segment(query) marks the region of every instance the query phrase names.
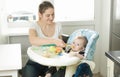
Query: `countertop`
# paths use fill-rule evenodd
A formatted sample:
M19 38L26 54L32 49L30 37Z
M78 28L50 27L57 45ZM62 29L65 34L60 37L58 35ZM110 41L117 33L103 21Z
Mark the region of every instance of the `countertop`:
M119 65L120 67L120 51L108 51L110 52L105 52L105 55L115 63Z

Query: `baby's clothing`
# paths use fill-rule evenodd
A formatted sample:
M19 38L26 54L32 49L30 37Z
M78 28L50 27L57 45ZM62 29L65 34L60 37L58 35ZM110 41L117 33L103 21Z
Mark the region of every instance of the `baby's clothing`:
M71 77L93 77L92 71L91 70L89 64L85 63L80 63L82 64L79 64L74 75Z

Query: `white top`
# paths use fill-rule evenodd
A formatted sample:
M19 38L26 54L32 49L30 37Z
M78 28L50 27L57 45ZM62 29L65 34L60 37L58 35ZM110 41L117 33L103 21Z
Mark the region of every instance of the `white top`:
M33 23L31 25L32 30L33 29L35 29L38 35L38 37L45 38L56 38L57 39L61 34L62 36L62 27L60 23L56 23L55 26L55 32L53 36L52 37L48 37L44 35L41 29L41 28L37 23L37 22Z

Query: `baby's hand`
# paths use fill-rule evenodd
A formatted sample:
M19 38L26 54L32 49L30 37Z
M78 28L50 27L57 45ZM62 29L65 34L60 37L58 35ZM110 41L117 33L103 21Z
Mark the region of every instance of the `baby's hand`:
M76 56L77 53L73 52L70 52L69 55L72 56Z

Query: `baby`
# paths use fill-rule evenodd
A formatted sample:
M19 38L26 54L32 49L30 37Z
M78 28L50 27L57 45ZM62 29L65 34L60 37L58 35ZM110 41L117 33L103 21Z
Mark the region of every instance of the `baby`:
M84 55L84 51L86 46L88 42L87 38L84 36L78 36L77 39L76 37L70 46L72 47L67 51L71 56L76 56L80 58L81 59L83 59Z
M85 58L84 57L84 51L86 46L88 42L87 38L84 36L78 36L78 37L74 39L74 40L70 46L70 49L69 47L68 51L65 52L69 53L70 56L76 56L80 58L81 59ZM53 70L55 74L55 72L56 70L57 72L56 67L51 67L46 74L46 76L44 77L52 77L53 74ZM61 75L62 74L63 76L64 77L64 75L62 73L63 73L66 74L64 73L65 71L64 69L63 72L62 70L60 74L60 71L58 74L56 71L57 75L57 76L58 77L62 77L60 76L58 76L59 75ZM67 47L66 46L66 48L67 48ZM59 70L58 69L58 71L59 71Z

